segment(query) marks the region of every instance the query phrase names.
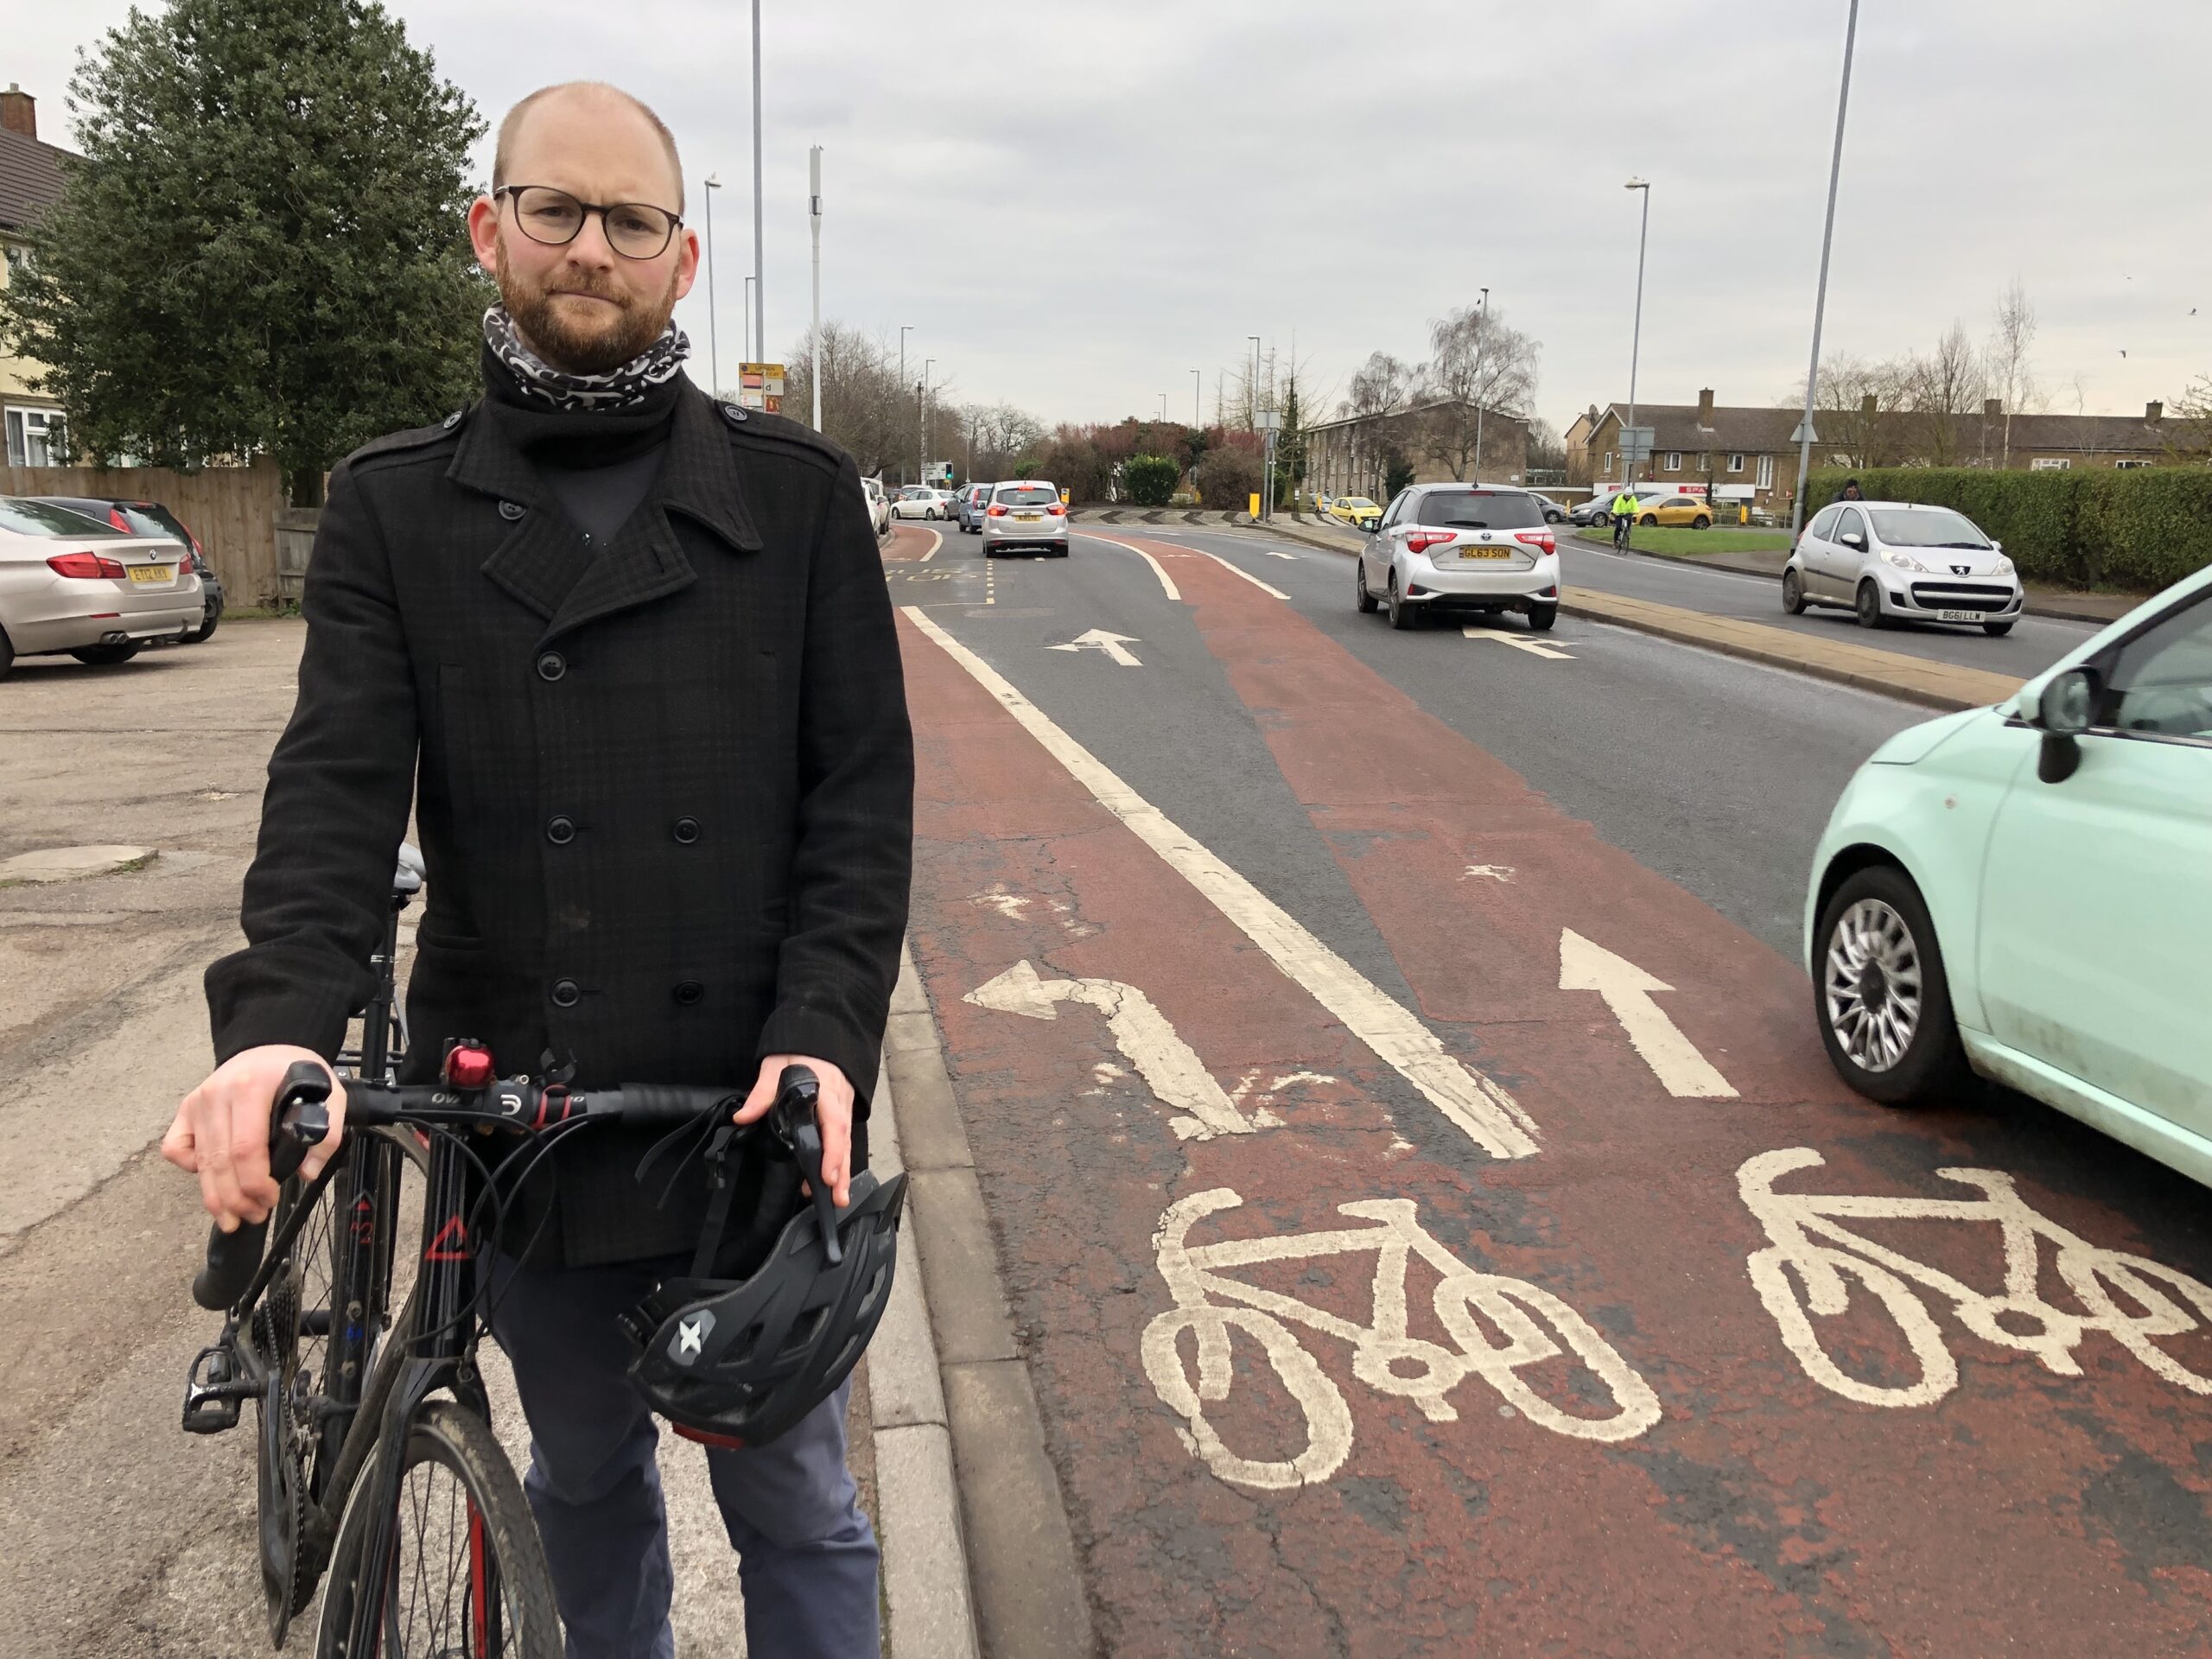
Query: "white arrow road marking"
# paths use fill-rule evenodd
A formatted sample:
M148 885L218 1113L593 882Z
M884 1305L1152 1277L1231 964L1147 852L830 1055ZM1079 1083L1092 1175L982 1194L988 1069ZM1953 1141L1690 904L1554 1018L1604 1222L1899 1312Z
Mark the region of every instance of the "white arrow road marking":
M1671 1096L1689 1098L1734 1098L1738 1093L1652 1000L1650 993L1671 991L1674 988L1570 930L1562 930L1559 988L1599 992L1622 1026L1633 1046Z
M1042 980L1027 958L963 997L970 1004L1043 1020L1056 1020L1059 1001L1079 1002L1105 1014L1117 1046L1144 1078L1155 1097L1184 1114L1170 1118L1170 1126L1180 1138L1209 1139L1217 1135L1245 1134L1278 1122L1264 1109L1253 1119L1245 1119L1206 1070L1202 1061L1140 989L1119 982L1095 978Z
M1492 639L1540 658L1560 660L1577 660L1570 653L1554 646L1517 635L1470 625L1463 627L1463 637L1472 639Z
M1120 635L1105 630L1094 628L1067 643L1046 646L1051 650L1072 652L1088 650L1101 651L1121 666L1141 666L1139 659L1125 647L1139 642L1135 637Z
M1150 804L1035 706L1013 684L915 606L900 607L909 622L958 664L1110 812L1268 956L1274 963L1410 1084L1473 1142L1500 1160L1533 1156L1539 1149L1535 1123L1504 1087L1448 1052L1433 1032L1231 868Z
M1475 864L1465 867L1462 879L1481 876L1503 883L1510 883L1514 874L1514 867Z
M1255 550L1267 556L1294 562L1298 562L1300 556L1270 548L1262 548Z

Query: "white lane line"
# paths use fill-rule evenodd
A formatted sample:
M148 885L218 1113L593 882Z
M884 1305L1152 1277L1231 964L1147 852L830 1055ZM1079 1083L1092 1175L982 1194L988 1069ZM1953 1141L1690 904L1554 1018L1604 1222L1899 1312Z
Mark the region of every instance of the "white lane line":
M1778 577L1758 576L1712 569L1680 561L1657 560L1662 564L1672 564L1681 569L1700 576L1772 588L1778 582ZM1573 551L1626 563L1637 563L1649 567L1655 563L1655 556L1617 553L1570 539L1567 543Z
M925 563L934 557L944 543L941 532L932 530L928 531L932 539L932 547L917 562Z
M1192 548L1187 550L1198 552L1213 560L1225 569L1275 599L1287 601L1290 595L1253 575L1232 563L1224 556L1203 548Z
M1167 598L1179 602L1181 598L1179 589L1155 556L1145 550L1132 543L1090 532L1079 532L1086 538L1106 543L1136 553L1148 563L1157 576Z
M1503 1086L1447 1053L1435 1034L1237 873L1146 800L1035 706L1019 690L920 610L912 606L900 607L910 621L953 658L1103 805L1361 1040L1408 1081L1473 1142L1500 1160L1533 1156L1539 1149L1534 1122Z

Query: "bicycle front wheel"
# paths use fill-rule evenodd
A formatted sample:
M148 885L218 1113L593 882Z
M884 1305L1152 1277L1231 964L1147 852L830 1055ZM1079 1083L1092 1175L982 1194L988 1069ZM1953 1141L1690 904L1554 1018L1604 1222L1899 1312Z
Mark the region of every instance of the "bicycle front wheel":
M374 1640L357 1659L562 1659L563 1643L549 1570L519 1483L487 1425L457 1403L435 1400L425 1405L410 1427L386 1560L376 1569L365 1560L375 1460L365 1465L349 1497L326 1584L315 1651L319 1659L355 1659L347 1644L356 1605L364 1595L380 1599Z

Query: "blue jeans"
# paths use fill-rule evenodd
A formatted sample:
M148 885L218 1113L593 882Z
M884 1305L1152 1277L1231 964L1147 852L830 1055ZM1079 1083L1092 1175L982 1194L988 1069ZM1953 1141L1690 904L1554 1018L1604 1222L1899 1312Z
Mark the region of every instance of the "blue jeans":
M531 1439L531 1464L524 1484L547 1555L566 1633L567 1659L672 1659L674 1641L669 1616L673 1586L653 1418L626 1375L632 1353L615 1316L644 1298L661 1275L689 1268L682 1258L586 1268L522 1267L501 1255L492 1260L493 1332L512 1362ZM877 1543L845 1465L848 1382L791 1431L769 1445L740 1450L707 1449L712 1488L739 1562L748 1653L760 1659L875 1659L880 1653Z

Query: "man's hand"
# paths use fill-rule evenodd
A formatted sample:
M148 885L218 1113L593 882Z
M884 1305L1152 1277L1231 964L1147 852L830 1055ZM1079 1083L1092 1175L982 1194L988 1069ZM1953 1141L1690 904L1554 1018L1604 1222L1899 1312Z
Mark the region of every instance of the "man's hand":
M199 1176L205 1206L223 1232L232 1232L241 1223L264 1220L276 1203L279 1189L270 1171L268 1139L272 1106L288 1070L296 1061L308 1060L329 1071L321 1057L304 1048L276 1044L245 1050L220 1066L183 1100L162 1142L162 1154L172 1163ZM307 1153L299 1174L312 1180L340 1147L345 1108L345 1089L333 1073L329 1133L322 1141ZM849 1123L850 1090L846 1090L846 1125Z
M734 1121L747 1125L766 1115L774 1103L779 1080L785 1067L795 1065L810 1067L820 1082L816 1114L823 1143L823 1174L838 1208L849 1204L851 1131L855 1090L837 1065L822 1059L800 1054L770 1055L763 1060L758 1079Z

